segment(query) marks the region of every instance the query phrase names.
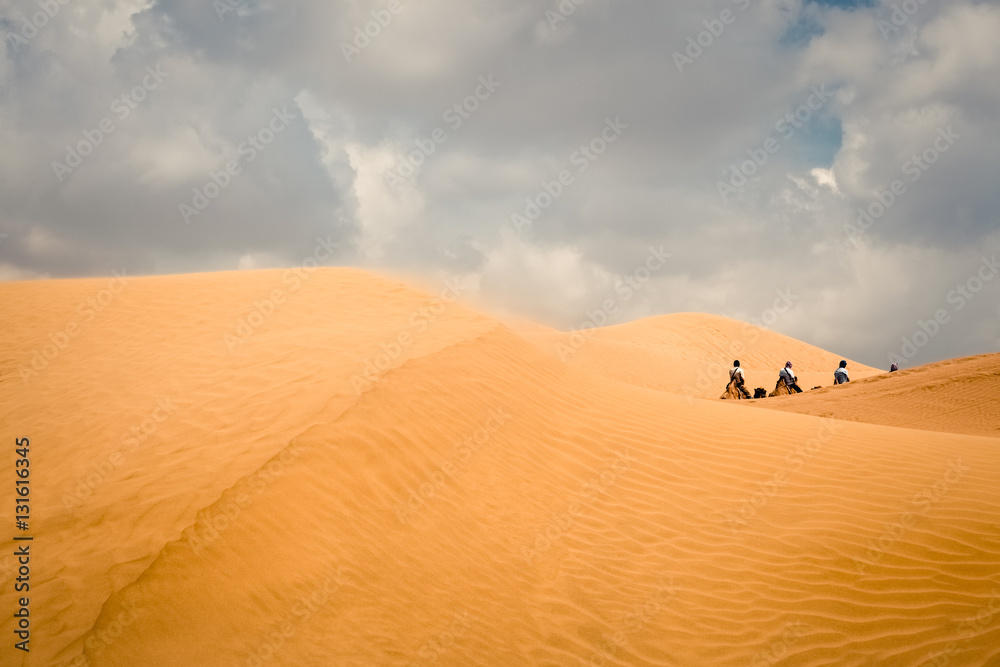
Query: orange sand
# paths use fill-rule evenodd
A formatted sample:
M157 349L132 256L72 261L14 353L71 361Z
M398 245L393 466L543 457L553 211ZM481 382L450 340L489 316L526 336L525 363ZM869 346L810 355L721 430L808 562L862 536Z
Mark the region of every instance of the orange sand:
M1000 353L945 361L892 373L887 373L835 387L825 388L794 397L781 397L773 401L752 402L756 406L846 420L923 430L1000 437Z
M520 334L488 317L365 272L330 268L305 277L278 271L134 279L91 318L79 306L106 288L106 279L1 284L0 398L4 442L32 438L32 631L30 660L7 644L0 648L3 664L22 665L731 665L918 665L943 652L949 665L1000 665L1000 455L995 438L896 428L744 407L747 403L693 399L687 376L722 354L737 322L706 316L671 316L597 332L564 364L541 332ZM836 355L763 332L744 353L749 386L765 386L787 355L806 374L831 375ZM11 528L2 544L0 611L14 612ZM35 377L19 376L52 335L66 344ZM12 489L13 454L2 465ZM705 394L716 398L726 382L715 382ZM76 323L68 343L58 337Z

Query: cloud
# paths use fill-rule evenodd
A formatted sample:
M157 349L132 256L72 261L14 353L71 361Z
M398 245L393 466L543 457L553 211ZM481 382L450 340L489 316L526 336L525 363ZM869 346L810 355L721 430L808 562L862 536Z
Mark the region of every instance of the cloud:
M995 243L1000 201L995 182L1000 144L998 98L1000 6L969 0L941 3L684 0L672 3L429 1L340 3L227 1L230 12L196 0L72 0L29 39L7 37L0 65L0 193L3 277L91 275L126 266L134 273L245 268L293 262L328 233L342 241L336 262L425 275L455 274L475 285L480 297L559 327L574 327L655 247L664 246L674 257L616 318L697 309L750 319L771 305L776 290L795 285L802 298L776 328L882 367L886 354ZM953 325L912 361L994 350L1000 313L973 302ZM511 218L568 168L574 179L522 235L510 236ZM109 117L115 129L62 181L52 168ZM581 171L572 160L616 117L629 127ZM446 135L396 190L385 179L437 130ZM0 9L1 33L18 36L39 5L17 0ZM112 106L142 84L150 66L170 74L122 117ZM276 111L290 116L287 126L258 148ZM474 99L483 76L502 83L486 99ZM203 210L185 220L182 205L192 205L219 188ZM223 174L234 160L239 173Z

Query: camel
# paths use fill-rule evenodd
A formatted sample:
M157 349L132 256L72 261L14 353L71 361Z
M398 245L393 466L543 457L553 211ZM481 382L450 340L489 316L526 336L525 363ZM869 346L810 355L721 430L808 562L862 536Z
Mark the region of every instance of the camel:
M726 390L720 398L722 399L743 400L752 398L743 384L738 384L732 380L727 385Z

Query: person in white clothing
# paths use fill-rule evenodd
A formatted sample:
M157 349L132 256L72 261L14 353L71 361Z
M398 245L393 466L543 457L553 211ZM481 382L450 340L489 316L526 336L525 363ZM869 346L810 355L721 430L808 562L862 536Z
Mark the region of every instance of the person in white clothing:
M730 386L735 386L736 388L743 397L748 399L751 398L749 393L745 386L745 378L743 369L740 366L739 360L735 360L733 363L733 368L729 370L730 382L727 386L727 392Z
M847 364L846 360L841 360L838 369L834 373L834 381L836 385L847 383L850 381L847 368L846 369Z
M779 378L792 392L801 393L802 391L797 384L797 378L794 374L792 369L793 365L791 361L788 361L783 369L779 370Z

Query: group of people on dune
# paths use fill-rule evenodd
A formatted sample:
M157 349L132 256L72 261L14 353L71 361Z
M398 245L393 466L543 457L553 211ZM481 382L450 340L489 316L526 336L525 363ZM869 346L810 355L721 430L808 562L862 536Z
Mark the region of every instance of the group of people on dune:
M730 398L738 400L743 399L770 397L803 392L797 383L792 361L787 361L784 367L780 369L778 379L774 391L767 393L764 388L757 388L753 397L746 388L744 371L739 360L735 360L729 372L730 379L725 391L721 398L725 399ZM850 381L846 360L841 360L838 367L834 372L834 385L844 384Z

